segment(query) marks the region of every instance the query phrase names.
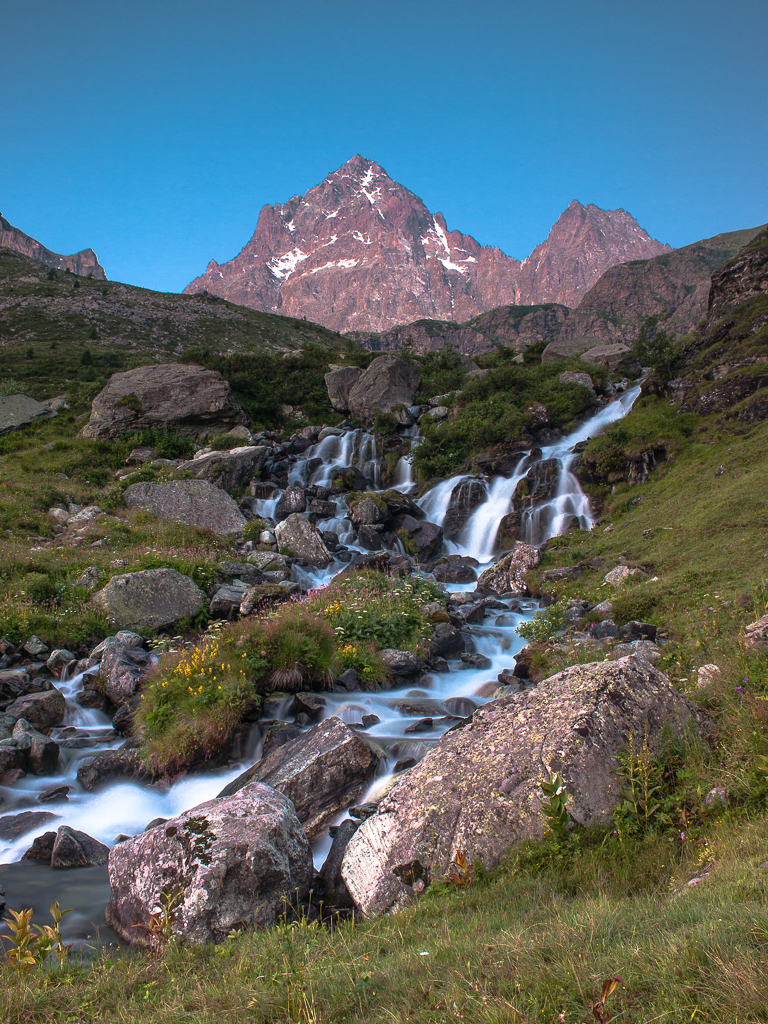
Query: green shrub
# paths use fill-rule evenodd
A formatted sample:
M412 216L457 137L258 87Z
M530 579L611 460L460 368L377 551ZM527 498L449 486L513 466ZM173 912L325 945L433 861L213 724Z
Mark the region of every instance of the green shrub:
M244 541L251 541L255 543L259 542L261 532L269 527L267 523L258 517L249 521L243 529L242 534Z
M563 599L548 607L536 611L532 619L519 625L515 630L519 635L530 642L539 643L545 643L563 630L565 621L569 606L569 599Z
M224 434L218 434L208 440L210 447L215 451L221 451L230 450L244 445L244 439L226 433Z
M327 686L332 680L332 671L336 649L336 636L330 624L305 605L297 603L284 606L267 619L258 622L248 634L244 644L248 663L260 689L297 691L306 687L314 688Z

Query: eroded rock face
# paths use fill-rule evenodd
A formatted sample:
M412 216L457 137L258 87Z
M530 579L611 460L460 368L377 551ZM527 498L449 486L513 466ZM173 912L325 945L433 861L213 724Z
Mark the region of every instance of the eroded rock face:
M130 509L144 509L150 511L160 518L184 523L202 530L207 530L220 536L232 536L241 533L247 522L234 499L223 490L206 480L197 479L163 482L148 482L132 484L125 490L125 502Z
M219 373L193 365L175 364L162 364L142 367L112 375L107 385L93 401L89 423L81 430L81 435L88 438L115 437L146 427L172 430L196 436L227 432L233 427L247 423L246 416L233 400L229 386Z
M331 556L319 534L303 515L295 513L290 515L275 527L275 534L277 543L281 551L286 550L291 556L321 568L327 567L332 560Z
M62 255L49 250L39 242L19 229L13 226L0 214L0 246L24 254L37 262L58 270L64 271L68 270L77 275L92 277L96 280L106 280L106 275L93 250L89 248L72 255Z
M305 195L262 209L252 238L235 258L221 265L212 259L205 272L185 289L186 293L206 291L254 308L307 319L339 331L385 331L397 325L426 319L457 321L457 325L504 304L530 305L554 300L572 306L609 266L622 261L648 258L668 248L652 240L624 210L605 211L573 201L546 238L523 263L448 227L441 213L432 214L417 196L390 178L380 165L357 154Z
M281 746L271 748L263 758L221 791L220 797L226 797L240 791L246 792L255 784L263 783L276 789L290 798L306 834L311 841L318 837L333 817L360 797L374 776L379 764L379 756L338 717L332 716Z
M469 724L445 734L433 749L402 780L380 804L377 813L362 824L346 849L341 874L358 908L369 917L409 902L415 890L398 877L398 869L419 860L424 880L443 878L457 852L463 851L471 864L477 857L486 868L493 868L508 849L524 839L540 838L547 829L541 811L541 782L549 777L549 769L562 775L569 795L568 810L574 820L587 827L607 823L618 794L616 779L617 757L631 736L656 753L666 727L678 736L699 725L695 707L672 688L667 677L639 658L629 657L615 662L573 666L525 691L504 696L477 710Z
M282 911L285 899L290 905L307 898L313 872L311 851L289 798L267 786L255 783L230 798L210 800L112 848L109 858L109 872L112 895L106 910L106 920L124 940L138 946L150 946L149 919L159 906L162 893L182 893L175 909L174 935L181 941L198 944L223 941L233 929L251 925L264 926L273 924Z
M106 615L108 619L121 629L147 631L167 628L182 619L196 616L207 603L207 597L190 578L171 568L161 568L114 576L105 587L92 596L92 603Z
M396 405L410 407L419 384L419 377L415 370L396 355L386 354L376 358L361 375L349 393L349 411L361 424L370 425L378 412L388 412Z

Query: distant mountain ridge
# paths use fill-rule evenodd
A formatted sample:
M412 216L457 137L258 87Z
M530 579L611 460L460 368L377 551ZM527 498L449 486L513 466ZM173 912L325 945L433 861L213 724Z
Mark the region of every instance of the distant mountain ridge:
M250 308L310 319L340 332L382 331L423 318L463 322L501 305L535 305L548 301L574 306L607 268L625 260L647 259L670 249L651 238L625 210L605 211L573 201L557 221L548 237L523 263L460 232L449 231L442 213L432 214L418 196L390 178L380 165L357 155L311 190L284 203L262 207L254 234L238 256L221 265L212 259L205 272L184 289L187 294L204 290Z
M107 280L106 274L94 251L90 248L68 256L58 254L48 249L44 245L14 226L0 214L0 246L18 252L52 268L99 280Z

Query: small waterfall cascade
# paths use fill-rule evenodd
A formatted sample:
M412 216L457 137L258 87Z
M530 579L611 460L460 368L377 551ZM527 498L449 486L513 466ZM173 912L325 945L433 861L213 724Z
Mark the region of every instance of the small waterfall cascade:
M36 834L65 823L111 845L118 834L136 834L154 817L170 817L215 795L250 763L258 748L259 725L243 753L243 763L190 775L169 785L120 780L88 793L77 780L76 772L84 758L122 745L105 713L82 708L72 699L83 683L83 674L57 682L67 701L65 722L51 733L62 749L58 776L28 776L0 790L0 819L23 810L50 810L57 816L18 838L0 840L0 864L18 861ZM391 691L326 694L326 715L337 714L353 726L366 714L375 714L379 721L364 733L385 750L387 772L405 758L419 759L457 719L485 701L494 692L499 672L514 668L514 655L525 645L514 629L534 612L536 602L506 600L486 606L483 621L464 627L469 652L486 657L485 668L457 659L449 661L447 671L432 672ZM510 476L487 478L465 473L442 481L417 500L428 521L443 527L458 506L460 513L453 539L444 542L444 553L472 556L482 565L493 559L500 525L509 514L518 486L547 466L545 494L521 509L520 536L535 544L564 530L576 519L584 530L592 525L588 502L573 472L573 447L627 414L640 390L636 386L620 395L570 434L539 452L523 453ZM372 432L327 427L323 439L287 461L283 478L289 485L326 490L325 513L314 516L316 528L339 539L332 564L322 572L294 565L293 576L304 588L322 586L347 565L355 551L365 551L349 518L346 497L333 490L333 480L344 470L356 469L372 491L380 487L380 452ZM253 502L259 515L271 521L283 488L259 483ZM408 460L399 460L396 488L406 494L414 487ZM55 788L69 786L68 797L45 803L38 799ZM475 590L475 583L446 585L453 594ZM420 442L417 426L408 435L412 446Z

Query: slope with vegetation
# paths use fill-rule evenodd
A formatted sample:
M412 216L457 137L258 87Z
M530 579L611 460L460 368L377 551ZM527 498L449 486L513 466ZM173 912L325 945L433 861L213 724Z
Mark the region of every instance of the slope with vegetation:
M655 352L657 365L630 415L584 448L579 472L603 513L590 534L574 533L550 541L528 585L548 600L527 658L533 678L601 656L588 631L595 614L587 615L581 630L562 632L564 613L576 601L610 601L616 625L639 619L656 625L663 639L659 668L707 714L711 729L706 744L672 743L655 759L639 744L627 748L615 777L621 796L609 827L599 831L572 827L554 792L543 809L552 829L543 841L516 848L492 876L458 860L445 880L432 884L415 906L390 916L327 927L286 912L284 922L268 932L232 935L224 944L199 949L161 941L158 954L105 955L52 970L7 970L5 996L10 1021L206 1021L235 1020L386 1024L397 1021L565 1022L616 1021L729 1024L768 1023L768 652L745 644L746 625L768 613L768 551L764 531L768 490L768 426L761 374L766 363L766 239L761 236L716 274L708 318L695 333L678 344L649 323L637 352ZM107 473L123 454L111 442L80 449L71 411L55 441L56 420L1 440L10 507L33 506L40 487L54 485L103 504L112 486ZM462 389L473 400L464 406L488 421L500 415L484 390L505 379L514 415L525 416L524 399L548 401L565 424L579 395L565 391L562 411L546 396L557 389L548 367L509 363L497 352L486 376L467 382L460 362L450 353L424 357L422 388L435 394ZM104 523L111 545L127 558L188 559L190 571L206 572L228 543L186 531L163 533L139 518ZM324 671L332 654L317 629L285 630L294 646L272 653L273 634L244 641L246 659L271 650L270 671L296 662L300 641L316 652L311 671ZM59 578L27 534L4 542L23 576ZM313 609L326 623L341 626L352 611L341 596ZM603 581L606 571L619 563L645 572L614 590ZM698 689L698 668L717 664L706 688ZM721 402L701 401L716 386L726 387ZM68 582L79 554L74 550L64 560ZM419 646L416 631L391 641ZM101 486L90 481L101 460L105 473ZM114 557L89 548L89 560ZM349 649L366 639L349 633ZM163 704L158 691L149 712Z

